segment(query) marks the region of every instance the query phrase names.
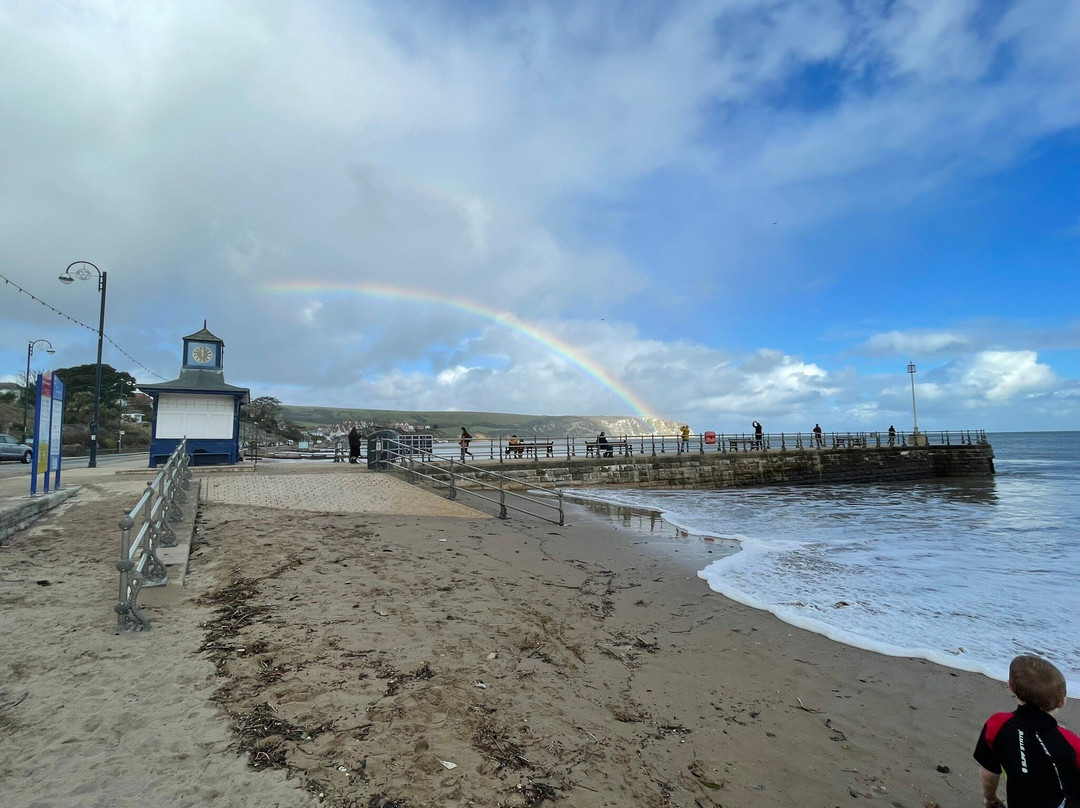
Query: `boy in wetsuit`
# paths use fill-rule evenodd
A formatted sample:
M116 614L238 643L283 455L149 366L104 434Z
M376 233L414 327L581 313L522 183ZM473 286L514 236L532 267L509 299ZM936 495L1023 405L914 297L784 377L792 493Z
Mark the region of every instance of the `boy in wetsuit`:
M993 714L984 725L974 753L975 760L982 766L981 776L982 790L986 808L1005 808L996 795L1002 770L1006 775L1006 794L1009 808L1072 808L1080 805L1080 737L1058 725L1052 714L1065 705L1066 685L1063 674L1050 662L1032 655L1022 655L1013 659L1010 665L1008 687L1021 703L1014 712Z

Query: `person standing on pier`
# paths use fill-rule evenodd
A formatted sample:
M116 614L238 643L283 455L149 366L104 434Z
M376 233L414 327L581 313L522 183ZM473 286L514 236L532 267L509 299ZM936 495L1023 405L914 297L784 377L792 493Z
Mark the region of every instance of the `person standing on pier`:
M349 462L353 464L357 464L360 453L361 441L360 433L354 425L348 434L349 452Z
M461 448L461 462L464 462L467 453L470 457L474 457L473 453L468 448L473 437L464 426L462 426L459 441L459 445Z
M819 424L815 424L815 426L812 431L815 443L817 448L822 448L823 443L822 438L822 429Z
M752 424L754 428L754 444L756 449L762 450L764 449L763 430L763 426L758 421L754 420Z
M680 428L681 446L681 451L690 451L690 445L691 431L689 425L684 425Z
M890 425L888 432L888 445L892 447L895 443L896 437L896 431L894 426Z

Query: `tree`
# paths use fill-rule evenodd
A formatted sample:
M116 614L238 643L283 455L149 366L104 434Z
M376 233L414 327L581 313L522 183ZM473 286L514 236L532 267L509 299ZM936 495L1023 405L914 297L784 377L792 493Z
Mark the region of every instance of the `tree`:
M277 431L279 426L282 413L282 406L281 401L273 397L265 396L254 399L244 406L242 412L242 419L248 421L265 430Z
M57 369L53 372L62 380L65 386L65 419L68 424L90 423L93 416L93 397L95 386L96 364L88 364ZM136 385L136 380L128 373L118 371L110 365L102 363L101 372L100 401L103 423L107 412L118 412L119 401L127 396L127 392Z

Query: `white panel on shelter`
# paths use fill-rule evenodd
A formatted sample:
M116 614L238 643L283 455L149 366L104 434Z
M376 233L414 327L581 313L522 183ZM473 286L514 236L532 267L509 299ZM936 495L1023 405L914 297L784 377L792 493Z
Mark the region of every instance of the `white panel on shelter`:
M234 424L233 413L234 399L230 396L191 396L163 394L159 398L156 437L161 438L177 439L185 437L189 439L232 439Z

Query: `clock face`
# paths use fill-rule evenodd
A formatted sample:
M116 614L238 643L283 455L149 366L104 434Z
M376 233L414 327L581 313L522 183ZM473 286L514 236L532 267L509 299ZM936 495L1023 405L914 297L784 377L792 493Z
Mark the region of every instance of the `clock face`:
M214 357L214 352L206 346L201 345L194 348L191 353L193 361L202 364L210 363Z

